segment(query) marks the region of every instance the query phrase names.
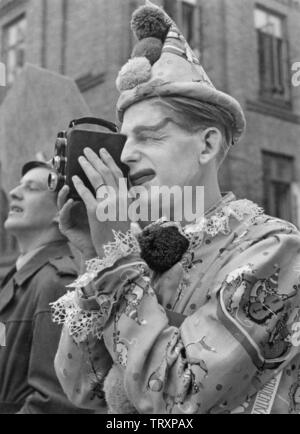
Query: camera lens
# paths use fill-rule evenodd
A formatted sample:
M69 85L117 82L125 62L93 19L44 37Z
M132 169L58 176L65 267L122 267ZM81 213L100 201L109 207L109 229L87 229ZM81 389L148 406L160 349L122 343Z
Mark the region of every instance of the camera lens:
M66 138L58 137L55 145L56 151L58 155L65 156L66 154L67 142Z
M57 170L61 169L60 168L61 162L61 157L57 156L56 155L53 159L52 163L54 168Z
M57 174L53 173L50 173L48 177L48 187L50 191L56 191L58 184L58 178Z

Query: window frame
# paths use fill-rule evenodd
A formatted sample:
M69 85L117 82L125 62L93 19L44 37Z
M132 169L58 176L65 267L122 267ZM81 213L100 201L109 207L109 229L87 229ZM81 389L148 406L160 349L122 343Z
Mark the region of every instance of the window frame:
M4 63L6 66L6 84L8 88L14 83L15 77L17 73L17 69L21 69L25 64L26 52L26 28L25 33L24 39L19 41L14 45L8 47L8 33L11 28L19 23L25 19L25 25L27 29L27 19L26 12L21 12L23 13L19 14L11 20L4 24L2 28L2 52ZM11 72L8 63L8 56L10 51L18 51L18 47L24 43L24 56L22 66L18 66L12 71L13 77L10 81L10 76Z
M278 153L266 150L262 150L263 187L264 195L263 199L265 211L269 214L278 217L276 210L278 206L277 198L275 196L275 190L279 185L288 187L288 191L286 199L288 204L287 206L288 212L285 216L278 216L281 218L292 221L294 216L293 209L292 189L292 185L295 181L295 160L294 156L281 153ZM285 169L284 168L281 174L277 174L278 167L280 167L280 173L283 166L281 160L286 160L286 165L292 167L290 172ZM291 176L285 176L288 171ZM274 172L274 166L276 170Z
M292 102L291 81L290 72L290 53L288 29L288 16L267 7L259 3L255 3L253 16L254 24L254 30L256 35L257 63L257 70L259 82L259 96L262 101L284 107L292 108ZM267 88L261 69L260 56L261 58L261 46L259 42L259 34L263 34L267 35L267 32L263 32L256 26L255 15L256 9L266 14L274 17L280 19L282 28L282 38L279 38L274 35L270 35L272 39L272 55L269 55L269 59L271 57L273 63L272 68L269 72L269 75L276 75L275 79L279 88L280 80L278 74L281 69L283 91L281 96L279 91L273 91ZM275 46L275 41L279 39L282 43L282 48L283 46L280 64L277 56L274 56L276 47ZM274 57L277 57L278 62L276 66ZM269 80L268 84L272 84L273 79Z

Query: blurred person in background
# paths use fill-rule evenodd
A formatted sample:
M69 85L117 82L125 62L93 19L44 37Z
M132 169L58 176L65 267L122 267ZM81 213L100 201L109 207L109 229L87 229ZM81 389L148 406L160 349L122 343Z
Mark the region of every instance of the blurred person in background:
M20 254L15 265L3 280L0 290L0 322L5 326L6 346L0 348L0 414L16 413L23 414L46 414L75 413L82 412L69 402L58 382L53 366L53 362L59 341L61 329L51 321L50 303L66 293L66 287L77 275L76 265L66 239L61 233L58 225L57 194L48 190L47 182L51 169L45 162L29 162L23 168L20 183L10 193L10 209L5 225L6 230L17 238Z

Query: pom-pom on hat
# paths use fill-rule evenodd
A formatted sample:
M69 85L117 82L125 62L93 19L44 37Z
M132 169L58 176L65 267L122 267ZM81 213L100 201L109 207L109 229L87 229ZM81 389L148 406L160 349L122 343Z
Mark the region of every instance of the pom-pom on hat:
M120 92L136 88L139 83L143 82L147 82L151 77L151 65L149 61L146 57L135 57L127 62L127 63L121 70L116 81L117 88Z
M153 37L157 38L164 42L170 27L172 25L172 21L164 11L151 3L147 2L145 6L139 7L133 14L131 22L131 28L138 40L141 40L146 38Z
M146 57L149 61L151 65L152 65L158 61L161 55L163 44L161 40L155 37L149 37L140 41L134 48L132 54L132 58L139 57Z
M139 41L133 51L131 59L124 65L119 74L116 82L120 95L117 105L118 118L122 123L125 110L135 103L148 98L170 96L181 96L206 102L226 109L234 117L233 136L233 143L237 142L245 130L246 123L243 111L238 101L229 95L216 89L212 83L184 37L172 20L163 9L146 0L146 5L139 7L132 15L131 28Z

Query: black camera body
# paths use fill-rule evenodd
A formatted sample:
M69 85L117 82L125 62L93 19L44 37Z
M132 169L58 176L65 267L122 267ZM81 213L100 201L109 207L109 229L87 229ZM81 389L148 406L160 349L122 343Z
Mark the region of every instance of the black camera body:
M104 148L108 151L122 171L124 178L128 178L129 167L121 162L120 158L126 141L126 136L118 133L117 126L110 122L101 119L88 117L72 121L69 126L69 130L59 132L56 139L54 156L52 160L52 164L54 172L49 175L48 186L51 191L60 191L64 185L68 185L70 189L69 197L77 201L81 200L72 182L72 177L76 174L84 183L94 194L94 189L86 176L79 163L78 158L83 155L83 150L88 147L92 149L98 156L100 148ZM112 132L107 132L93 131L85 129L74 129L79 125L97 125L108 129Z

